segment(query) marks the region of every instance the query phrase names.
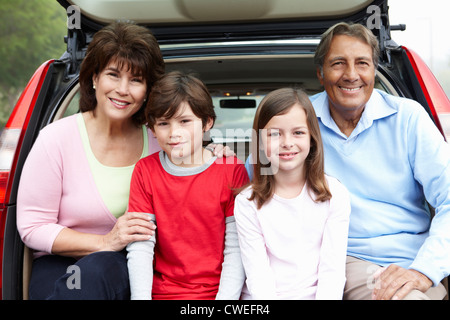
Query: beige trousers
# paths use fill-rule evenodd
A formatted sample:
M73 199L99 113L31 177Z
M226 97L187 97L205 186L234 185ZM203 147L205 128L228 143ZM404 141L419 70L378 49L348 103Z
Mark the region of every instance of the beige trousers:
M347 280L344 291L344 300L371 300L372 289L374 288L373 279L372 275L380 266L367 261L355 258L356 257L347 256L346 269L346 274ZM411 291L403 300L441 300L446 296L447 292L442 283L435 287L432 287L424 293L418 290Z

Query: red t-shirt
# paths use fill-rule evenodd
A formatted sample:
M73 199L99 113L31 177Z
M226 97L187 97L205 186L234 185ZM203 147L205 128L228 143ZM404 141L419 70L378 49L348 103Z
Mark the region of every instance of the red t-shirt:
M222 267L225 236L225 218L233 215L235 197L233 188L237 188L248 182L248 175L242 162L236 158L216 159L211 165L202 167L201 172L189 175L180 175L171 171L166 163L163 168L160 158L164 154L160 152L140 160L135 167L131 183L129 206L129 212L143 212L155 214L157 225L152 299L214 299L217 294Z

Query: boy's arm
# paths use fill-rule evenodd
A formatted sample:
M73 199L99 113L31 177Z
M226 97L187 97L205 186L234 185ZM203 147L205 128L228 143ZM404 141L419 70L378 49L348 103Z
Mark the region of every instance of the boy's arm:
M131 296L131 300L151 300L152 296L153 272L153 265L154 249L156 241L154 234L149 240L133 242L127 245L127 260L129 276ZM154 214L149 214L152 218L155 222L155 218Z
M226 210L225 231L225 237L224 260L222 266L222 270L218 293L216 296L216 300L233 299L239 299L245 282L246 278L241 256L237 228L234 216L235 195L230 191L230 199ZM231 184L234 188L238 188L248 183L248 175L243 164L234 165L233 176Z
M155 234L149 240L132 242L127 245L127 256L131 295L131 299L135 300L152 299L153 270L154 249L156 241ZM130 197L127 212L142 212L148 214L156 225L156 219L152 204L152 195L149 186L147 185L149 173L143 162L138 161L134 169L130 185Z
M225 243L224 254L224 260L222 265L222 269L218 293L217 292L216 299L219 300L239 300L245 280L245 274L241 258L238 238L235 219L234 216L226 217Z

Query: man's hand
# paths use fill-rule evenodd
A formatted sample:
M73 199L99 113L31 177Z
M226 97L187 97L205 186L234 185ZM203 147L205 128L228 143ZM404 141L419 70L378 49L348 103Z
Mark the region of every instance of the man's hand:
M216 144L212 143L207 146L206 145L206 149L210 151L216 156L220 159L220 158L227 157L232 157L236 155L233 150L232 150L227 146L224 147L222 144Z
M377 273L373 276L377 281L372 294L372 299L377 300L401 300L410 292L415 289L425 293L432 285L432 281L426 276L418 271L411 269L405 269L396 265L390 265L389 267L381 269L381 273Z

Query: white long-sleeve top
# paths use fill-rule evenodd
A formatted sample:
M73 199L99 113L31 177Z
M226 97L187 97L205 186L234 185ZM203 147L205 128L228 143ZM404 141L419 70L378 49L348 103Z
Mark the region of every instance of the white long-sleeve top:
M258 210L255 202L248 200L252 191L250 186L236 197L234 215L236 220L242 259L247 278L246 282L248 291L242 298L247 299L342 299L345 282L345 267L350 207L350 200L348 191L337 179L326 176L332 196L330 201L315 203L306 185L299 196L291 199L285 199L275 194L272 199Z

